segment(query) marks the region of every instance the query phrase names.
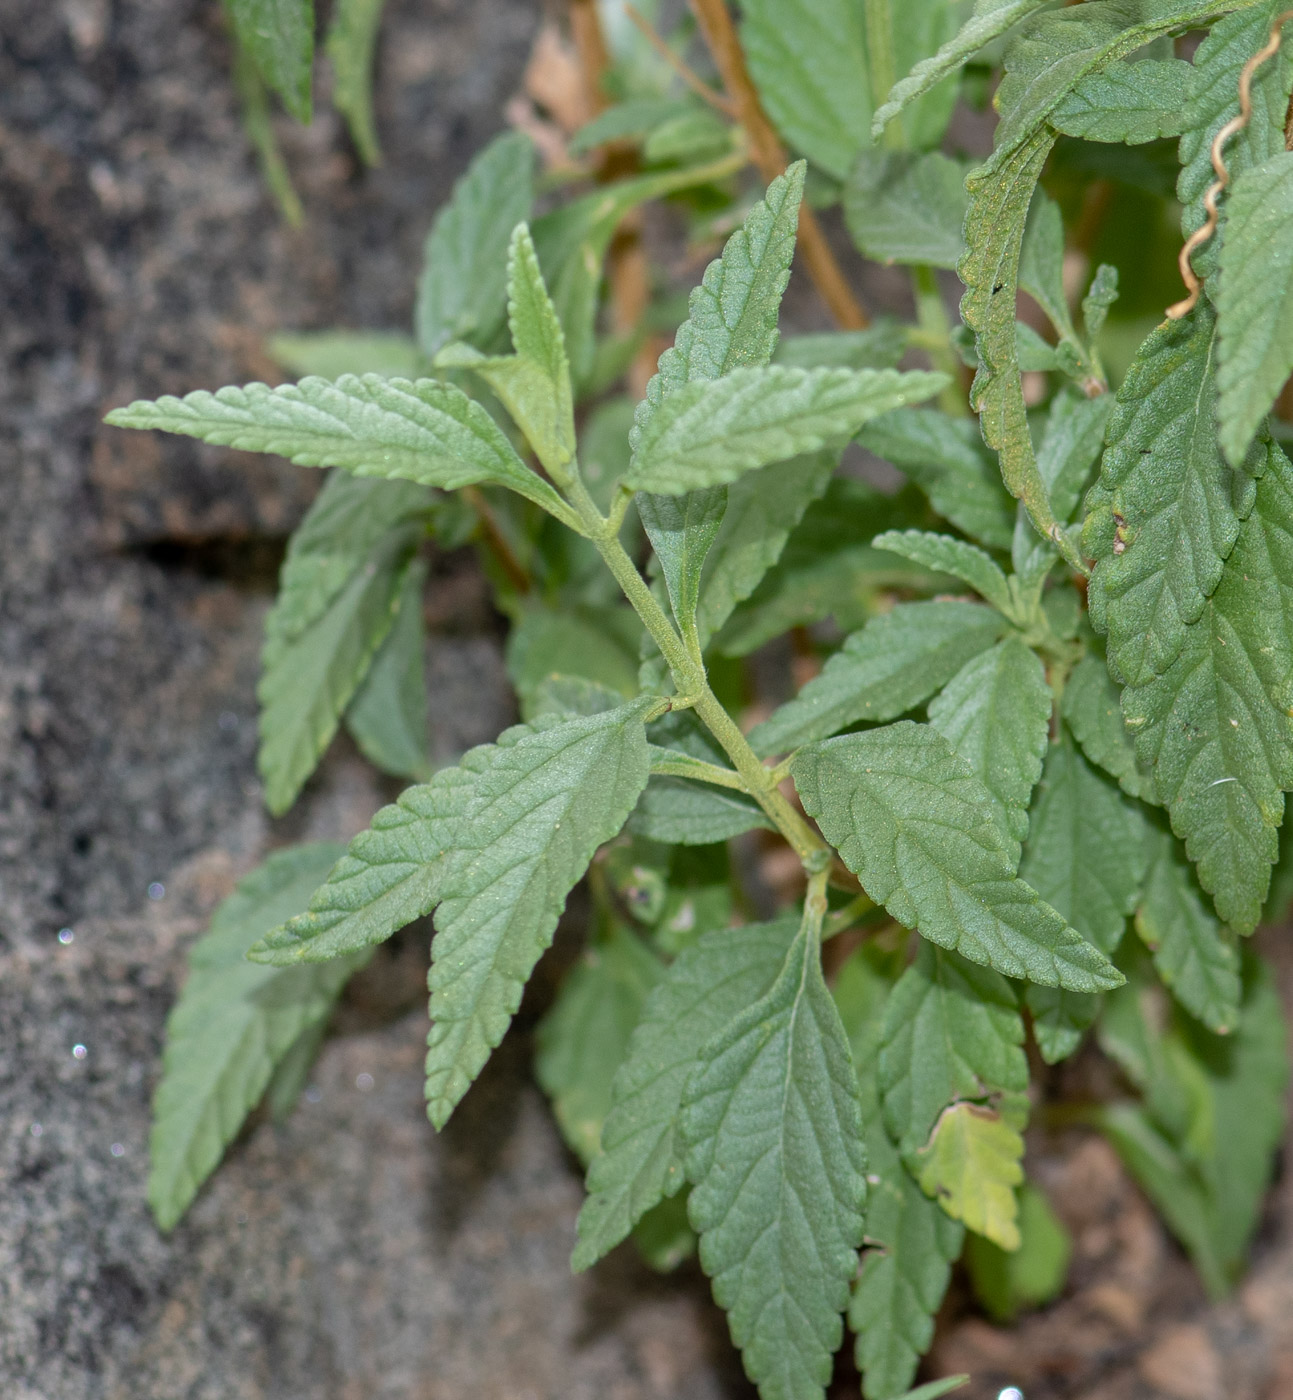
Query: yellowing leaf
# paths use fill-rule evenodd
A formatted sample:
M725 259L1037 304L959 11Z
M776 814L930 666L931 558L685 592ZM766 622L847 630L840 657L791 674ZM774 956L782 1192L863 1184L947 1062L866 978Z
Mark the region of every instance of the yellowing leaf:
M1020 1245L1015 1188L1022 1182L1023 1139L996 1110L963 1101L950 1107L940 1117L929 1144L919 1155L918 1181L924 1192L938 1200L948 1214L1009 1252Z

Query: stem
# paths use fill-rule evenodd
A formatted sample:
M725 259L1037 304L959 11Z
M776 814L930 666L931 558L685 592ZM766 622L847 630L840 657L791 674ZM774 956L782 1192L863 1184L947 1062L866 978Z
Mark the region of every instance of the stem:
M765 767L709 686L703 662L697 659L674 627L621 544L611 520L602 516L576 473L568 496L585 530L664 657L681 697L690 702L730 759L747 792L757 801L811 873L829 868L830 848L779 790L774 772Z
M873 912L881 912L870 898L864 894L860 894L840 909L831 913L825 918L822 931L822 937L824 941L848 930L856 925L863 916Z
M721 787L742 792L746 792L746 784L735 771L697 759L689 759L685 762L673 762L653 757L651 771L653 775L674 776L702 781Z
M922 336L921 343L929 357L933 368L947 374L952 381L940 391L939 402L943 412L955 417L964 414L967 406L956 386L961 383L963 367L951 344L951 327L933 269L927 265L913 265L911 272L918 324Z
M634 5L626 0L624 10L628 18L651 45L654 50L673 70L690 90L725 117L732 119L735 113L731 102L707 84L669 45Z
M892 16L888 0L864 0L865 30L873 108L879 108L896 81L896 62L893 39ZM900 122L890 122L882 138L882 144L893 146L905 145L905 135Z
M828 909L826 889L827 885L827 872L823 869L810 874L804 902L802 928L819 947L822 940L823 921Z

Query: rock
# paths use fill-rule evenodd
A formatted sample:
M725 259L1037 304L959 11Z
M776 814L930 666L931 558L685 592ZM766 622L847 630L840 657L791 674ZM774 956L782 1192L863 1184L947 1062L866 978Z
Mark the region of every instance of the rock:
M1224 1400L1221 1361L1205 1329L1197 1325L1183 1325L1171 1329L1140 1357L1138 1368L1144 1381L1175 1400Z

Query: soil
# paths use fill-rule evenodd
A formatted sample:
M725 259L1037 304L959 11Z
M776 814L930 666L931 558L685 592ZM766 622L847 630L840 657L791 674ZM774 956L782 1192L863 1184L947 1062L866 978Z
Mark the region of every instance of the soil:
M262 341L277 329L407 326L420 246L432 212L518 88L539 16L525 0L390 0L381 40L378 118L387 164L364 172L325 106L310 129L279 125L307 217L301 231L287 229L266 192L237 120L218 5L187 0L0 0L0 1177L0 1394L18 1400L457 1400L750 1400L701 1277L654 1278L626 1249L578 1280L566 1268L580 1186L527 1074L534 1004L444 1135L433 1135L420 1106L425 932L394 940L349 991L303 1104L285 1124L252 1123L180 1228L163 1238L144 1207L148 1104L185 951L237 877L283 841L351 835L392 792L341 742L290 819L269 822L253 774L258 637L285 539L318 484L314 475L273 461L102 428L102 411L133 398L276 375ZM1183 1259L1102 1143L1076 1135L1031 1143L1033 1168L1076 1235L1075 1267L1064 1299L1008 1330L987 1325L955 1286L926 1375L973 1370L972 1400L1016 1386L1031 1400L1288 1400L1293 1383L1293 1179L1274 1190L1249 1278L1233 1301L1209 1307ZM442 758L493 735L511 716L495 620L469 561L438 560L433 595L434 746ZM837 1393L858 1393L842 1362Z

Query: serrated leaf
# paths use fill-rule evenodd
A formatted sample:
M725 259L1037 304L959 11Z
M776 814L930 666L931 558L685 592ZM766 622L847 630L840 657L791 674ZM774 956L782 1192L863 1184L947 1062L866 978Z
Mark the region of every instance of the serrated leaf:
M415 560L405 573L394 622L345 713L345 724L366 757L386 773L423 780L429 776L428 703L425 670L426 632L422 608L427 569L423 561Z
M1255 927L1278 850L1276 831L1283 816L1283 792L1293 787L1293 731L1289 711L1293 696L1293 469L1275 448L1265 475L1256 484L1255 505L1241 529L1216 591L1197 621L1184 629L1180 652L1162 674L1123 690L1123 712L1136 737L1137 756L1153 769L1156 789L1222 919L1243 933Z
M1207 908L1190 869L1169 833L1152 827L1147 834L1148 869L1135 913L1136 931L1152 953L1157 974L1183 1007L1217 1034L1230 1033L1238 1023L1241 991L1239 955L1233 937Z
M1022 1181L1023 1137L996 1110L971 1103L957 1103L943 1112L927 1147L920 1151L917 1180L926 1194L937 1200L945 1212L1009 1252L1020 1246L1015 1189Z
M162 1230L174 1226L268 1087L273 1074L307 1031L324 1023L346 978L363 962L363 955L335 961L323 968L262 968L244 960L248 948L267 930L301 908L342 849L328 842L279 850L239 884L237 890L217 908L207 933L190 951L190 974L168 1019L162 1078L154 1097L147 1199Z
M791 769L804 806L869 894L906 927L916 928L930 940L1008 975L1079 991L1099 991L1119 984L1120 978L1107 959L1015 874L1010 839L1003 829L999 805L967 763L935 729L907 721L810 745L797 755Z
M706 559L722 525L727 503L727 491L720 486L674 496L639 493L636 499L638 513L664 577L675 619L685 632L694 628L701 587L701 575Z
M625 693L584 677L554 673L548 675L534 687L527 707L532 717L549 714L570 716L591 715L614 709L624 701Z
M626 484L635 488L669 495L731 482L748 471L848 440L866 420L899 406L933 396L946 380L941 376L924 372L807 370L770 366L736 370L717 380L690 382L677 388L660 405L639 437Z
M997 1323L1009 1322L1022 1309L1050 1302L1064 1287L1073 1245L1072 1237L1057 1216L1043 1192L1025 1180L1018 1193L1020 1248L1011 1254L983 1236L970 1235L967 1246L966 1263L976 1295Z
M1181 168L1176 192L1182 207L1182 234L1187 237L1206 221L1203 196L1216 177L1211 162L1211 146L1221 126L1239 115L1239 80L1244 64L1264 45L1273 20L1283 7L1279 0L1264 0L1256 5L1240 7L1214 24L1194 55L1194 85L1178 153ZM1288 99L1293 85L1293 42L1286 28L1280 57L1262 64L1253 75L1251 87L1252 114L1245 126L1226 143L1225 162L1231 180L1283 150ZM1215 270L1219 248L1224 246L1228 208L1223 200L1220 233L1194 254L1192 262L1197 275L1207 277Z
M275 815L287 810L314 769L391 629L412 567L412 554L423 531L431 503L429 493L404 483L362 482L339 474L330 479L294 537L282 570L279 599L267 617L258 695L260 704L258 769L265 784L265 803Z
M467 368L484 380L498 397L552 478L564 484L576 451L571 374L562 327L544 281L528 225L521 223L514 229L509 243L507 269L508 322L515 353L509 356L486 356L468 344L458 343L445 346L436 356L436 366Z
M541 687L555 676L583 679L618 693L619 703L637 693L638 643L642 630L634 614L625 607L568 606L563 608L533 606L523 611L509 635L506 648L507 672L518 692L526 719L539 712L536 698Z
M886 721L911 709L953 678L966 662L995 643L1005 629L1004 620L996 612L975 603L951 600L899 604L847 638L841 650L829 659L821 674L807 683L798 695L750 732L750 742L758 754L771 755L828 735L861 720Z
M1050 124L1067 135L1100 142L1139 144L1166 137L1179 136L1184 128L1194 71L1190 64L1180 59L1117 62L1080 80L1049 116Z
M267 85L281 96L290 113L299 121L308 124L311 119L311 82L314 45L314 9L312 0L225 0L239 44L254 58L257 69Z
M324 45L335 72L333 103L346 119L353 140L363 160L370 166L380 164L381 156L374 123L372 103L372 71L377 32L385 0L338 0Z
M886 125L910 104L959 68L978 51L1004 34L1017 23L1045 4L1047 0L977 0L972 15L954 36L942 45L936 53L916 64L907 75L894 85L883 104L877 110L872 121L871 132L873 139L879 140Z
M1275 255L1293 222L1293 151L1282 151L1261 164L1239 174L1228 194L1226 231L1219 255L1219 282L1215 292L1219 326L1218 412L1220 445L1231 463L1241 467L1260 425L1293 368L1293 261Z
M677 1118L683 1091L703 1045L744 1009L763 996L783 965L797 924L793 918L711 932L682 952L650 996L613 1085L612 1106L602 1133L602 1155L593 1161L588 1178L589 1193L578 1220L579 1241L571 1264L583 1271L622 1240L646 1211L681 1188L685 1181Z
M652 702L647 698L603 714L567 720L522 736L513 746L493 748L476 778L454 842L456 851L444 871L429 978L431 1026L426 1064L428 1115L440 1129L506 1031L534 965L550 942L569 892L582 876L597 847L618 833L647 781L649 760L642 716Z
M1041 661L1019 637L1013 634L989 650L970 660L929 704L929 723L942 733L1000 803L1011 835L1019 842L1029 833L1028 809L1046 751L1053 700Z
M1130 796L1154 803L1152 779L1137 766L1133 739L1123 720L1119 688L1110 676L1102 655L1089 653L1080 660L1067 679L1061 703L1062 715L1087 758L1115 778Z
M842 1336L841 1319L862 1238L866 1189L857 1080L845 1032L822 975L819 941L806 926L795 938L772 988L742 1011L705 1045L684 1093L680 1124L687 1147L686 1171L694 1185L688 1215L700 1238L700 1257L718 1303L727 1311L731 1334L764 1400L814 1400L823 1395Z
M855 369L896 368L907 348L907 332L901 322L888 317L878 317L864 330L794 334L780 337L772 362L800 368L839 367Z
M986 448L973 420L953 418L934 409L901 409L867 423L858 438L864 447L898 467L923 489L939 514L987 547L1009 550L1014 530L1015 505L1003 487L995 456Z
M340 466L360 476L402 479L447 489L479 482L503 484L559 515L564 508L552 488L524 465L487 411L453 386L436 379L402 380L372 375L343 375L334 382L312 377L273 389L259 383L141 402L108 413L106 421L116 426L169 431L220 445L281 455L300 466Z
M617 923L612 923L604 936L591 945L567 975L553 1005L536 1028L535 1075L549 1097L564 1140L586 1167L598 1153L604 1120L611 1107L613 1081L648 996L665 972L663 964L636 936Z
M629 828L634 834L667 844L702 845L725 840L756 828L776 829L755 801L743 793L693 782L678 776L656 776L651 778L629 820Z
M506 265L509 242L517 224L529 218L533 201L535 151L527 136L511 131L495 139L476 156L437 215L425 242L423 270L418 285L415 319L418 342L426 356L432 357L450 340L463 340L486 350L504 323L506 311Z
M1008 616L1013 612L1013 602L1005 575L993 559L977 547L954 537L921 530L886 531L876 536L872 543L877 548L893 552L935 571L953 575L968 584L999 611Z
M926 265L954 270L964 248L962 232L966 209L965 166L940 152L881 151L875 148L860 150L844 185L843 206L849 231L861 254L876 261Z
M1024 1032L1015 994L1009 983L997 973L922 941L915 960L898 981L886 1007L878 1069L878 1080L887 1128L899 1151L909 1160L926 1144L943 1109L959 1101L982 1101L1002 1092L1021 1093L1028 1085L1028 1068L1023 1048Z

